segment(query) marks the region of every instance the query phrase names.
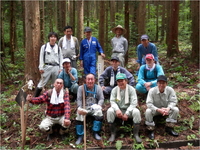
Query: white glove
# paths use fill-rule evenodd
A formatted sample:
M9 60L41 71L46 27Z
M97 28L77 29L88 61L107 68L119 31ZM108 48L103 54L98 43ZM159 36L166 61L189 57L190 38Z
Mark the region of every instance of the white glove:
M34 84L32 80L29 80L28 83L28 89L31 90L33 89Z

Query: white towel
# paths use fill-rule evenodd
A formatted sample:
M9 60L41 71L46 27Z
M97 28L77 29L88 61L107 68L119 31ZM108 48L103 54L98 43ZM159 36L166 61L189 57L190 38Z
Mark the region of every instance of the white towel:
M111 85L113 88L115 81L114 79L115 79L114 75L114 71L112 67L111 73L110 83L110 87ZM120 67L118 67L117 72L117 74L120 73Z
M66 36L64 36L62 44L62 47L65 49L67 49L67 40ZM70 45L71 50L72 49L75 48L75 43L73 37L71 36L70 42L71 40Z
M152 68L149 68L147 64L146 65L146 69L152 71L155 67L155 63Z
M63 100L64 94L64 92L62 88L60 91L59 96L57 96L57 93L54 87L53 90L51 97L50 103L54 105L58 105L60 103L64 103L64 98Z
M52 48L50 45L50 43L48 41L45 51L46 51L50 53ZM58 47L56 43L53 48L54 51L57 55L58 53Z
M128 85L126 85L125 94L125 104L128 104L129 102L129 98L128 89ZM118 90L117 88L117 100L121 101L121 95L119 86L117 86Z

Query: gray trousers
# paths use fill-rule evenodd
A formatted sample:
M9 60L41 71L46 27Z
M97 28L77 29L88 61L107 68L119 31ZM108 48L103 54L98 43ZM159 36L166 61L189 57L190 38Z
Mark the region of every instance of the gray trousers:
M160 113L156 111L152 111L151 109L147 108L145 114L145 120L146 118L145 124L148 126L155 126L155 124L153 120L153 117L158 115L162 115ZM166 122L173 123L177 123L177 119L179 112L179 111L178 107L174 107L169 111L169 115L167 119L166 118Z
M128 111L128 114L127 114L129 118L133 118L133 121L136 125L136 123L140 123L141 121L141 116L140 111L136 108L132 108L132 110ZM116 117L116 113L114 109L111 107L107 110L107 119L108 123L113 123ZM125 110L121 110L123 114L127 111Z
M120 66L124 67L124 63L125 61L124 56L125 58L124 53L113 53L111 56L111 58L116 56L117 57L119 58L120 62Z
M57 78L59 71L59 66L57 66L45 65L44 69L44 73L40 75L42 76L41 77L40 82L39 82L37 87L40 88L44 87L48 82L51 78L52 82L53 85L54 83Z

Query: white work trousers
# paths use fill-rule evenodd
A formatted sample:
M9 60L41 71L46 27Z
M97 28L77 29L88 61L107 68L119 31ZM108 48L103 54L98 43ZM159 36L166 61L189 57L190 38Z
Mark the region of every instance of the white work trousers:
M148 126L155 126L155 124L153 120L153 117L158 115L162 115L160 113L156 111L152 111L151 109L147 108L145 114L145 120L146 118L145 124ZM168 117L166 120L166 122L175 123L177 123L177 119L179 112L179 111L178 107L174 107L170 109Z
M127 113L129 114L127 114L129 118L133 118L133 123L136 123L134 124L139 123L141 122L141 116L140 111L136 108L134 108ZM107 111L107 119L108 123L113 123L116 117L116 112L115 111L111 106ZM127 111L125 110L121 110L123 114Z
M44 73L42 75L41 73L41 78L39 83L37 87L40 88L44 87L48 82L51 78L52 83L50 84L54 84L54 83L57 78L59 71L59 66L57 66L45 65L44 69Z
M41 123L39 126L40 130L43 131L48 131L50 129L51 131L51 127L55 124L59 124L65 128L66 128L68 127L64 125L64 115L59 117L53 118L49 116L46 116L46 117Z

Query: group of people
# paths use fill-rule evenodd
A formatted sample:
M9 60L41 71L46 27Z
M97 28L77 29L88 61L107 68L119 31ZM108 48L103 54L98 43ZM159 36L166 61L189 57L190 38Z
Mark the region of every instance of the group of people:
M66 133L66 129L70 127L70 102L73 100L68 96L72 95L77 104L76 125L76 131L77 137L76 144L80 144L83 141L84 129L83 123L84 119L84 115L90 115L94 118L92 130L94 138L97 140L101 140L100 132L102 127L103 115L102 109L104 102L104 97L109 98L111 106L106 113L107 123L109 124L111 136L108 140L112 142L115 141L116 135L116 118L126 121L130 118L133 122L133 134L136 141L141 144L142 140L139 136L139 133L141 118L140 110L136 107L138 104L137 91L147 95L146 102L147 108L145 112L145 123L149 132L149 138L154 139L155 124L153 118L154 116L159 115L166 116L166 132L174 136L179 136L173 129L174 126L177 121L179 110L177 106L177 99L175 91L171 87L167 86L167 79L162 68L159 64L158 59L157 50L154 44L149 42L149 38L146 34L141 36L141 44L137 46L138 62L138 79L136 83L132 74L124 68L124 57L128 49L128 42L123 36L127 31L121 26L119 25L112 30L116 35L111 41L113 49L110 61L111 66L107 67L100 76L98 80L99 85L96 84L96 51L103 57L106 57L97 39L93 37L91 28L87 27L84 30L86 38L81 41L80 46L80 55L79 52L79 42L72 34L72 27L68 26L64 27L64 32L65 36L60 39L57 46L56 42L59 36L56 33L52 32L48 34L49 42L41 47L40 54L40 60L39 69L41 74L41 78L36 90L34 97L31 95L27 95L27 100L34 104L47 103L46 117L39 126L41 130L46 132L50 135L52 132L52 126L57 123L61 125L60 134L63 135ZM80 63L84 68L85 80L85 84L78 86L78 79L77 66L76 62L79 57ZM53 89L47 91L40 95L42 89L47 83L49 79L53 79L54 85Z

